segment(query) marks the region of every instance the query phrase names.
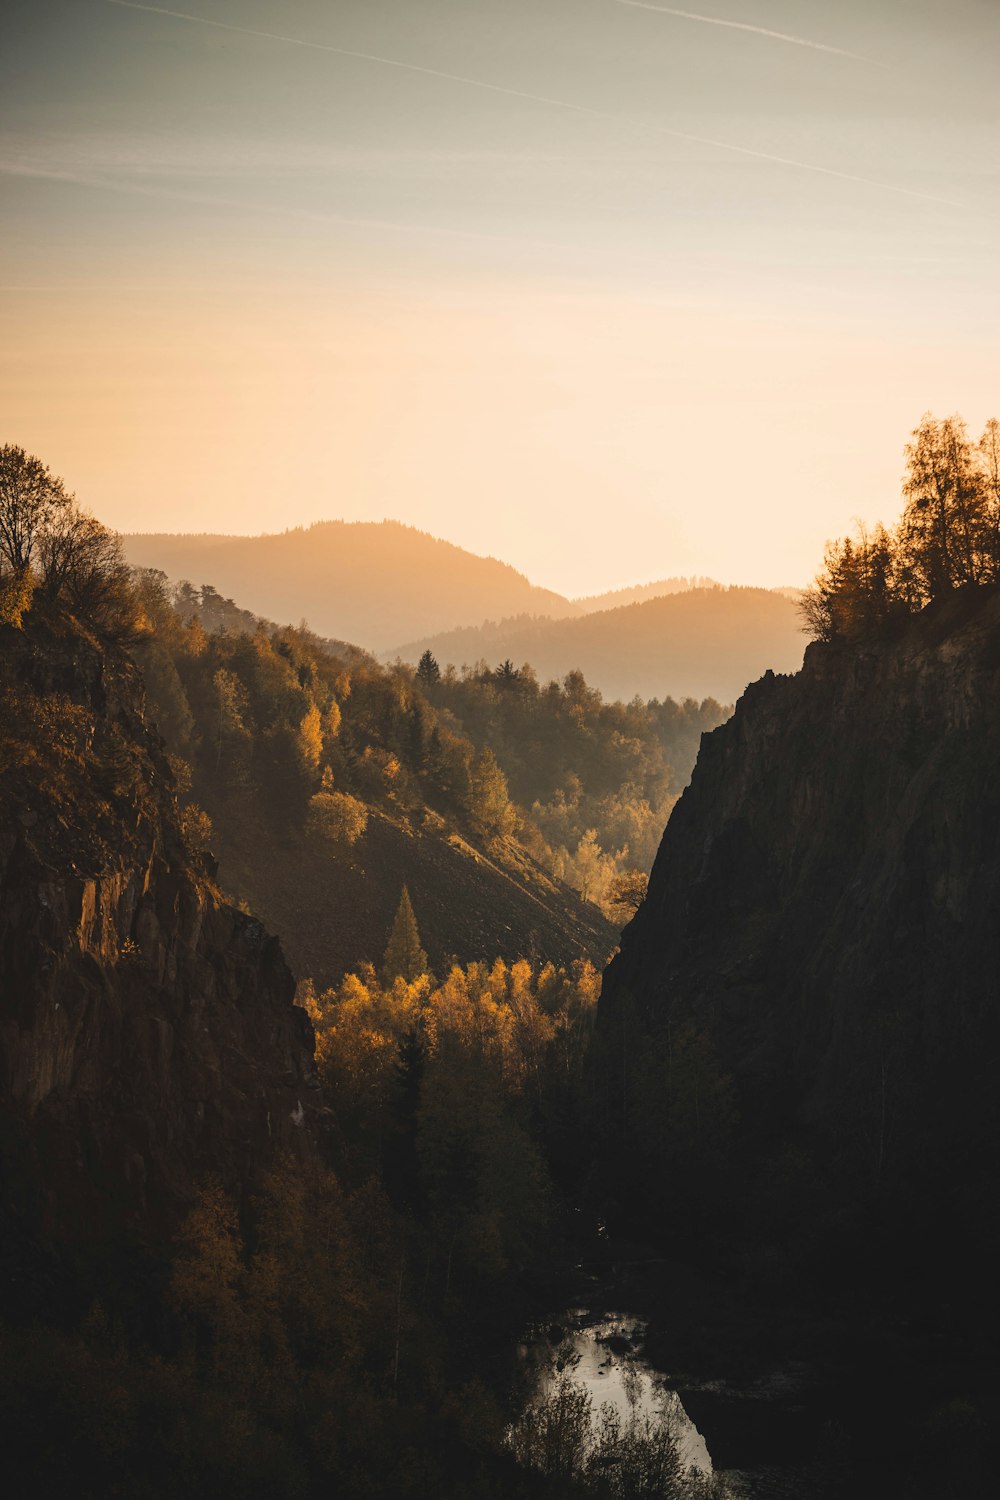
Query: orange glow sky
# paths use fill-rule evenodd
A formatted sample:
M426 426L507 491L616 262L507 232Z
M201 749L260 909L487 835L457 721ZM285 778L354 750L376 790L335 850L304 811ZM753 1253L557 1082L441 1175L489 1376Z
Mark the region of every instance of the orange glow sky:
M498 554L549 587L580 594L679 572L768 585L802 582L815 570L824 540L862 517L896 514L904 439L924 410L962 410L975 426L1000 409L997 386L998 109L992 75L1000 37L1000 4L965 0L944 8L928 0L713 0L712 18L784 33L786 40L610 0L215 0L178 8L222 27L101 0L14 0L0 51L0 187L4 200L0 437L39 452L104 520L125 530L274 530L327 517L403 519L477 551Z

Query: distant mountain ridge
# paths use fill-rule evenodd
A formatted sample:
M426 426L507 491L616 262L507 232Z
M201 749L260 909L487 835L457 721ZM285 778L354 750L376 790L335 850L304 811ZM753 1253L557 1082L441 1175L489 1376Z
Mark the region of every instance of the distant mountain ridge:
M678 576L659 579L651 582L607 591L600 594L576 597L574 601L583 613L594 613L669 595L686 592L698 588L709 588L722 586L712 578L694 575L690 577Z
M514 567L495 558L480 556L404 523L331 520L278 533L247 536L212 533L129 533L121 537L131 565L162 570L174 584L185 580L198 587L208 583L255 615L282 623L306 621L313 631L388 657L410 650L398 643L440 638L449 632L520 620L567 620L721 585L703 576L674 576L574 599L535 585Z
M552 591L537 587L513 567L492 557L484 558L400 522L350 522L334 520L275 534L230 537L213 534L126 534L122 539L128 559L133 565L161 569L172 581L208 582L260 616L295 623L305 618L314 631L383 652L399 641L452 628L456 625L517 614L557 617L578 614L581 606Z
M781 673L796 671L801 664L804 646L796 604L781 592L752 588L715 586L687 590L569 619L510 619L421 638L403 645L382 658L416 662L424 650L430 650L441 664L472 665L485 658L491 665L508 657L516 665L529 662L541 679L562 678L572 670L581 670L589 683L611 699L713 697L728 704L737 700L747 684L769 669Z

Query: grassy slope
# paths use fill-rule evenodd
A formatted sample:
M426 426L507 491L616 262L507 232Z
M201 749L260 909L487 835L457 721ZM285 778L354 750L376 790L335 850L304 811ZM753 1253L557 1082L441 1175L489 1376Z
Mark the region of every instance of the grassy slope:
M545 872L513 841L478 847L443 828L433 814L413 820L372 809L365 836L350 850L306 837L284 838L247 819L213 810L220 879L230 895L244 900L280 938L293 971L326 987L365 959L380 962L404 883L410 890L423 942L433 967L440 973L450 957L463 962L531 957L563 963L586 957L601 965L617 944L617 930L592 906Z

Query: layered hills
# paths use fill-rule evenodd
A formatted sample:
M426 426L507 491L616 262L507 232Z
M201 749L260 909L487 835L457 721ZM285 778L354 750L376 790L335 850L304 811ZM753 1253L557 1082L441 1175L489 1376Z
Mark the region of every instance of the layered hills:
M319 634L350 641L372 651L386 651L400 641L452 628L457 624L524 613L543 616L576 614L578 607L564 597L533 585L521 572L493 558L483 558L399 522L372 523L328 521L278 534L255 536L132 534L122 539L132 564L162 570L174 581L187 580L198 586L208 582L255 613L281 622L306 620Z
M130 534L121 540L132 565L161 571L175 584L184 581L226 603L234 599L252 616L280 622L306 622L318 635L372 651L388 662L398 657L415 663L426 648L444 662L473 664L482 658L531 662L539 676L560 678L577 668L608 697L710 697L732 702L746 682L768 667L786 671L801 659L795 613L788 601L762 590L724 590L707 578L674 576L575 600L535 585L510 566L491 557L481 557L399 522L357 523L330 521L281 533L249 537L214 534Z
M783 594L761 589L712 587L689 589L569 619L513 619L421 637L385 654L414 662L428 649L442 663L529 662L542 679L560 678L577 669L605 695L627 701L634 697L715 698L723 702L734 702L746 684L766 670L794 671L802 660L803 643L796 604Z

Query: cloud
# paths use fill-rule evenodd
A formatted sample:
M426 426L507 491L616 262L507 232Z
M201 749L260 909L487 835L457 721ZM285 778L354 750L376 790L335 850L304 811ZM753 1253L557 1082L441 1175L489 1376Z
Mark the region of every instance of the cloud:
M593 164L620 165L651 164L656 153L649 145L626 152L619 150L544 153L455 147L427 149L421 146L341 146L330 142L243 135L213 136L208 143L202 135L173 132L125 135L109 132L50 132L32 134L9 131L0 134L0 163L22 175L72 172L169 182L174 179L197 180L349 176L371 177L403 170L453 171L468 167L480 170L521 168L530 173L555 165L565 169Z

